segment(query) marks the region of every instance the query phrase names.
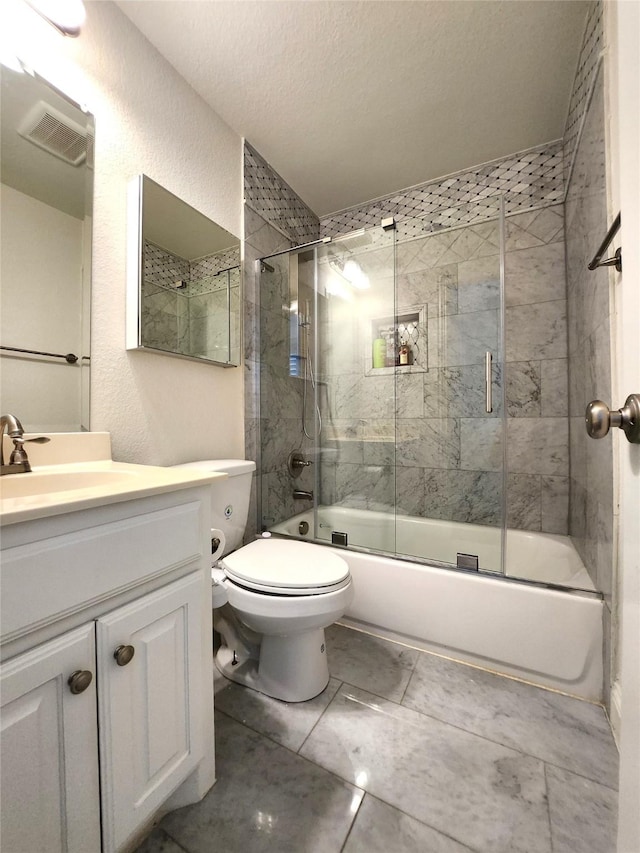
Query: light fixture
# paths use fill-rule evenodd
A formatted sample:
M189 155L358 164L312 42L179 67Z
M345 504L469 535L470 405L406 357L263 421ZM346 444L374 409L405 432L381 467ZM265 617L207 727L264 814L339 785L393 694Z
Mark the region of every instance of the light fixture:
M82 0L25 0L26 3L65 36L76 37L80 35L81 27L85 20L86 12Z
M348 259L344 265L342 275L349 281L351 285L357 289L368 289L370 286L370 282L368 277L357 262L352 259Z

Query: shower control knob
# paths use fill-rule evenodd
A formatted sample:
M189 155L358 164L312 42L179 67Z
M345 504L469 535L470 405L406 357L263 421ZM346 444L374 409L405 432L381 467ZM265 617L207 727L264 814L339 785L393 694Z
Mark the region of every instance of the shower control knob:
M597 400L591 401L587 406L585 416L586 429L589 436L596 439L604 438L612 427L617 427L623 430L629 443L640 443L640 394L633 394L627 397L624 407L618 410L611 411L603 401Z
M303 469L311 465L312 461L305 460L301 451L294 451L288 456L287 465L290 475L294 478L299 477Z
M113 656L119 666L125 666L133 659L135 652L134 646L129 645L120 645L115 650Z

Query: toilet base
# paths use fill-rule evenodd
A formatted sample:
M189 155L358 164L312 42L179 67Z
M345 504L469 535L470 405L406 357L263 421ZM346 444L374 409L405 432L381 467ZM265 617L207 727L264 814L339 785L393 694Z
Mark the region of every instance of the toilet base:
M286 636L263 635L260 646L259 659L244 656L236 653L234 665L234 650L225 645L221 646L215 657L216 666L222 674L230 680L286 702L302 702L313 698L323 691L329 679L324 629L314 629L307 632Z

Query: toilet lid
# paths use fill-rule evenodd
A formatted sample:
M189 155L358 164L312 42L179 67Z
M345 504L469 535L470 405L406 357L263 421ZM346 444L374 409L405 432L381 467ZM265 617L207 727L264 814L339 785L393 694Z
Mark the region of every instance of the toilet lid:
M297 541L271 538L257 540L226 556L220 563L231 581L256 589L264 589L274 593L283 592L303 595L313 592L323 592L344 586L349 580L349 567L341 557L324 547Z

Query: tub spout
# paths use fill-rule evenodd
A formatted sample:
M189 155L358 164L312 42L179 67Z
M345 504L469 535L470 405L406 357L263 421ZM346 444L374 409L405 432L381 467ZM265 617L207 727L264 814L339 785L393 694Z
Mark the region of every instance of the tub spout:
M313 501L314 498L313 491L309 491L298 489L293 490L293 496L294 500L309 500Z

